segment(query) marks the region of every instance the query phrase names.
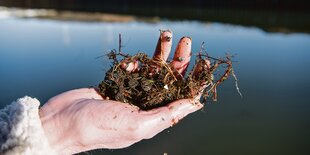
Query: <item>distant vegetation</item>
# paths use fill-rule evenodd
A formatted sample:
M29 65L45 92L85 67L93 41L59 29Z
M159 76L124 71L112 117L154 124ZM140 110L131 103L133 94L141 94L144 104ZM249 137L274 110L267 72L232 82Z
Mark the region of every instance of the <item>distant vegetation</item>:
M252 1L238 0L159 0L148 1L142 0L115 0L111 1L97 0L11 0L7 1L0 1L0 6L27 8L41 8L54 9L60 11L67 10L83 12L97 12L134 15L140 17L153 17L166 18L170 20L195 20L211 22L218 22L249 26L253 26L258 27L266 31L279 32L310 32L310 22L309 18L310 14L310 1L300 0L256 0Z
M7 1L0 1L0 5L7 6L27 7L42 8L70 9L78 10L91 11L104 11L107 6L116 6L120 9L126 9L126 7L139 6L143 6L164 7L185 7L183 6L192 7L220 7L245 9L270 9L274 10L305 11L309 11L310 1L304 0L154 0L150 1L144 0L115 0L111 1L103 0L9 0Z

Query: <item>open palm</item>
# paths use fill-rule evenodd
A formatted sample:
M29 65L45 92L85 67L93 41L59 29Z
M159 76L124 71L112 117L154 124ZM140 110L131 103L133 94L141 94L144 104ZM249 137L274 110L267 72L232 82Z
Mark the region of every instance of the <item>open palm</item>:
M175 101L165 106L146 111L141 110L135 106L116 101L103 99L94 88L82 88L65 92L50 99L40 110L40 116L42 121L43 127L51 145L59 154L72 154L89 150L101 148L123 148L131 145L141 140L150 138L167 128L175 124L181 119L187 115L204 107L199 101L199 95L194 99L183 99ZM175 53L175 57L185 57L182 62L177 61L173 61L172 64L182 74L185 72L190 58L191 43L191 39L187 38L182 38ZM158 57L164 60L171 49L171 40L162 39L165 37L172 37L171 32L167 31L162 33L154 57Z

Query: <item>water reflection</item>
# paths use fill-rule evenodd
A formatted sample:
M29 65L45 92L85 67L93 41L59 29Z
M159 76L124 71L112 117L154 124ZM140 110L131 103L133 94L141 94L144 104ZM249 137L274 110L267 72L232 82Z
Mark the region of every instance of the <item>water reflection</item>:
M150 140L144 140L133 146L120 150L112 150L94 151L93 154L109 154L114 155L131 154L142 155L146 154L156 155L165 153L181 155L192 154L198 155L209 154L306 154L310 152L307 148L310 143L309 136L309 116L308 91L310 87L308 68L309 64L310 35L302 33L267 33L258 28L229 25L217 23L207 23L195 21L163 21L155 23L150 23L133 21L124 23L63 21L32 19L5 18L0 21L0 91L1 107L18 97L28 95L36 97L43 103L56 94L71 89L97 85L102 78L105 70L109 64L105 59L94 59L109 50L118 47L118 33L122 33L124 46L123 50L131 54L142 51L151 55L156 45L157 38L159 34L158 29L170 29L174 31L173 49L180 38L185 35L193 37L193 53L199 51L201 42L206 42L207 51L214 56L222 56L227 52L237 54L235 68L244 97L241 100L234 88L232 78L219 88L219 101L215 104L210 103L205 105L204 111L195 113L182 121L174 127L167 130Z

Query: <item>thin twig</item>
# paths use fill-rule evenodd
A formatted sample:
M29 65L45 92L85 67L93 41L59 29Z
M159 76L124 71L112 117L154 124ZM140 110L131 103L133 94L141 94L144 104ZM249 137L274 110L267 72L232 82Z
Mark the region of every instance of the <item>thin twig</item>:
M121 33L119 33L119 46L118 55L120 55L126 57L126 58L129 57L129 54L124 54L122 51L122 46L123 48L122 42Z
M240 91L238 84L238 80L235 74L233 69L232 68L232 72L231 72L233 77L234 77L235 82L235 86L237 91L242 99L243 96L242 93Z
M207 58L208 58L219 61L225 63L229 62L226 60L221 59L209 56L208 54L201 54L201 56L203 56Z
M121 41L121 33L119 33L119 51L118 49L119 53L122 53L121 48L122 48Z
M200 52L199 50L198 57L200 59L202 59L202 54L204 50L205 52L205 50L204 46L205 42L202 42Z

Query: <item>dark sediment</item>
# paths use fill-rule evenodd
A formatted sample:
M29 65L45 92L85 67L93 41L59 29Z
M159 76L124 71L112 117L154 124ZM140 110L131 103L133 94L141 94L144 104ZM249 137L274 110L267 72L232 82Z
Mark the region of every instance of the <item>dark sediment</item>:
M196 64L187 77L184 77L180 74L166 62L154 60L142 52L132 56L119 53L113 51L108 54L109 59L113 61L110 69L106 73L104 80L99 85L99 91L105 98L135 105L144 110L152 109L153 108L166 105L171 102L180 99L193 98L202 92L202 96L204 100L211 96L215 101L217 97L216 92L216 87L222 82L227 79L232 72L233 72L230 58L222 59L217 59L201 54L197 57ZM138 62L138 69L129 72L122 67L124 59L126 63ZM221 64L226 64L224 74L217 80L214 79L213 74ZM211 61L211 65L207 63ZM205 85L204 89L201 88Z

